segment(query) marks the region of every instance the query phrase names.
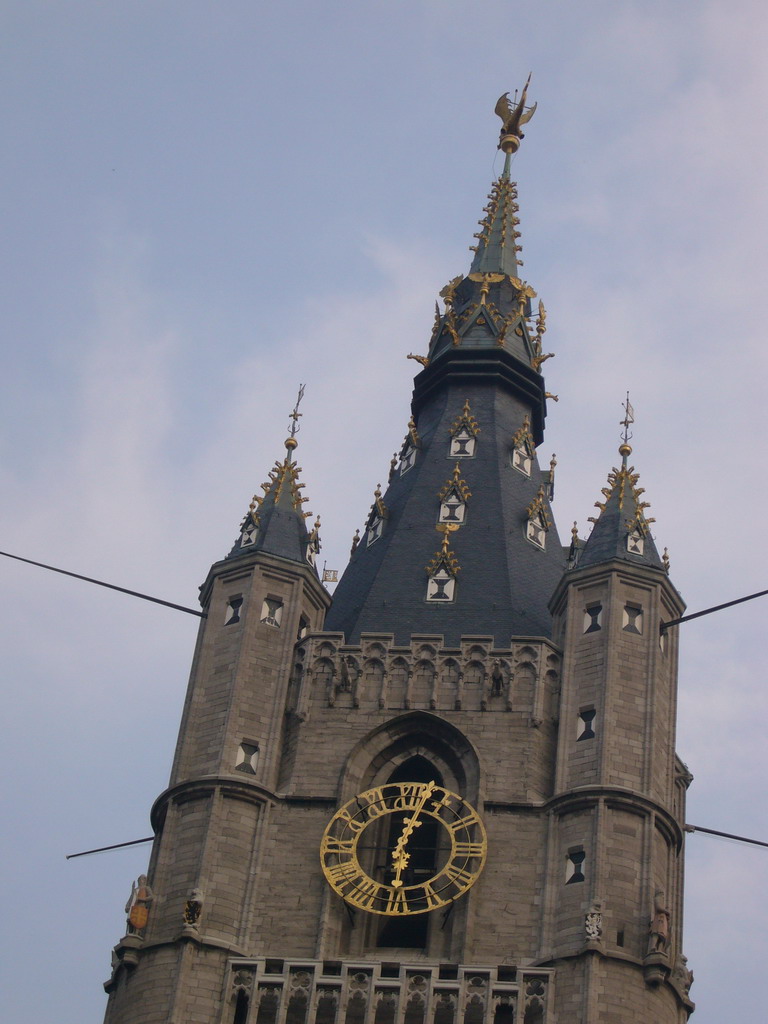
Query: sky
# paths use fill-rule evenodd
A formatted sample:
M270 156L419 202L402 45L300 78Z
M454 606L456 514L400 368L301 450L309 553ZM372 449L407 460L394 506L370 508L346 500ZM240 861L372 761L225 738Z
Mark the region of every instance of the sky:
M759 509L766 507L768 145L768 8L754 0L540 0L428 0L268 4L254 0L5 0L0 6L1 201L4 254L0 285L0 549L193 607L209 565L229 551L244 512L282 448L298 386L305 383L298 454L310 510L322 514L322 563L339 570L406 430L414 365L405 355L426 351L439 289L469 266L469 249L492 179L500 172L495 99L534 72L529 96L539 105L512 168L519 185L524 272L548 310L546 378L553 394L540 461L558 454L554 515L566 540L575 519L583 536L617 453L626 391L635 409L632 444L657 544L669 551L672 578L692 612L768 588ZM122 933L130 882L147 867L148 845L67 861L69 853L148 836L150 806L167 783L198 619L0 557L0 629L6 770L2 787L4 902L0 963L6 1021L100 1021L112 947ZM681 626L678 752L693 771L688 822L768 841L764 626L768 603L760 599ZM685 951L693 972L697 1024L765 1017L761 978L768 955L767 850L693 833L686 843Z

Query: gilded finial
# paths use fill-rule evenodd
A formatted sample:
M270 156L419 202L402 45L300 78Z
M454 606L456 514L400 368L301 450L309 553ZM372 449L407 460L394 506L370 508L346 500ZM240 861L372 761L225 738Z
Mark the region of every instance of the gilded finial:
M662 561L664 569L667 574L669 573L670 565L670 561L667 547L665 547L663 552Z
M358 528L354 534L350 551L350 557L354 554L359 544L360 540L360 532Z
M527 93L531 78L530 73L519 98L515 90L514 108L509 100L509 92L504 93L496 103L495 112L502 120L502 124L498 148L506 154L505 175L508 173L509 157L518 150L524 134L521 130L521 126L529 121L534 115L537 105L526 108Z

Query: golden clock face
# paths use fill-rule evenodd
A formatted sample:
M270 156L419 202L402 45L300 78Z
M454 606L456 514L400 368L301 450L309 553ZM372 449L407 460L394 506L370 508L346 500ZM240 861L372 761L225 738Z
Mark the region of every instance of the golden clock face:
M358 795L338 810L324 832L320 850L322 869L329 884L345 901L365 911L389 916L425 913L449 904L465 893L476 881L485 862L487 842L484 826L477 812L458 795L432 782L403 782L386 784Z

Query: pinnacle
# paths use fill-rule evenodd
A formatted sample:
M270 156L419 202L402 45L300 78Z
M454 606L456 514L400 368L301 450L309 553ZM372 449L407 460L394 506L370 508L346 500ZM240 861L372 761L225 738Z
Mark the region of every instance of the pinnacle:
M608 485L601 489L604 500L594 502L600 513L597 517L589 517L594 527L578 559L579 568L617 558L629 562L664 569L664 563L657 550L649 527L656 519L645 515L650 503L643 500L644 488L638 486L639 474L627 462L632 450L626 440L618 450L622 457L622 465L618 468L614 467L608 476Z

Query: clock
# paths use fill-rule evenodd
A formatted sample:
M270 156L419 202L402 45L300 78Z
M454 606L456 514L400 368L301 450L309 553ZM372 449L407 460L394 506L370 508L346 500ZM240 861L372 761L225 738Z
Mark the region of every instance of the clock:
M323 872L332 889L349 904L367 912L390 916L425 913L447 905L459 898L475 883L483 867L487 851L487 838L483 823L475 809L462 797L432 782L393 782L364 792L345 803L333 816L322 837L320 855Z

